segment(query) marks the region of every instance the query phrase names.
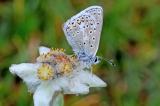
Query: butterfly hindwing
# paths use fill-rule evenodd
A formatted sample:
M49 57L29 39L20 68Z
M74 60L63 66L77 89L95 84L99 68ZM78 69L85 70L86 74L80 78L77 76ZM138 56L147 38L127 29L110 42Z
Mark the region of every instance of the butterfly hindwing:
M95 56L99 46L100 36L101 31L102 27L103 19L103 11L101 7L97 6L91 6L72 17L65 23L64 24L63 29L66 37L74 52L77 54L84 52L86 55L91 56Z

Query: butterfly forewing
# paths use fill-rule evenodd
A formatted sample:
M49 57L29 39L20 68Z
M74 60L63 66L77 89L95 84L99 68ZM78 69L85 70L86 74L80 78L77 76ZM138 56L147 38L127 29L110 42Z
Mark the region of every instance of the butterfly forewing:
M97 6L91 6L72 17L65 23L64 24L63 29L66 37L73 50L76 54L83 53L84 53L88 56L95 56L98 49L100 38L101 31L102 27L103 19L103 11L101 7Z

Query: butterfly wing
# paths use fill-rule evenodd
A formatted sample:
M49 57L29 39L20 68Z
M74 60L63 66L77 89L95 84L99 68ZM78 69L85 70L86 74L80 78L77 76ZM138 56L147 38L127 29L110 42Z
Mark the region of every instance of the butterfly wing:
M73 50L77 55L83 53L84 53L88 56L95 56L99 46L100 37L103 21L103 11L101 7L99 6L91 6L82 11L76 15L72 17L65 23L64 24L63 29L66 37Z

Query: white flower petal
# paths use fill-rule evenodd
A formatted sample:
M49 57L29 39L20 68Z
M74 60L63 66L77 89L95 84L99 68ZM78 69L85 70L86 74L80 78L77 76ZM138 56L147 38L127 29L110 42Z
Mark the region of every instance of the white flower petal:
M107 84L105 82L95 75L94 74L87 71L79 71L81 72L77 72L77 74L75 78L78 79L79 79L79 81L83 84L87 84L91 87L106 87Z
M45 54L49 52L51 50L49 48L42 46L40 46L39 49L39 54L42 55L40 54Z
M12 65L9 69L12 74L16 74L17 75L21 78L22 78L24 82L26 82L27 85L30 92L34 92L38 85L39 85L40 81L37 76L37 68L38 68L40 64L23 63L19 64L16 64Z
M59 86L60 86L63 91L64 94L87 94L89 91L89 87L84 84L82 84L76 80L73 80L66 77L60 77L62 78L54 79L55 84Z
M84 84L79 83L81 82L75 81L73 81L75 82L70 85L70 93L73 94L85 94L89 93L89 87Z
M52 99L55 93L60 91L61 90L60 87L55 84L53 80L49 81L46 81L41 83L41 85L39 85L33 96L34 102L34 106L50 106Z
M64 92L68 92L69 90L68 86L69 88L69 81L67 77L62 77L60 78L54 79L55 84L59 86L63 91Z
M84 84L81 83L77 80L72 80L70 83L69 89L70 87L70 92L67 93L69 94L85 94L89 93L89 87Z

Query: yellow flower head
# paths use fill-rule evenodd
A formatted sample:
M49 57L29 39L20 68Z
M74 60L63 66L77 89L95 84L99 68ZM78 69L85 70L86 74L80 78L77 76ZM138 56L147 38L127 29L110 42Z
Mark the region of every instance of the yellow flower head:
M51 65L47 64L43 63L45 64L42 64L38 69L37 74L39 79L44 80L48 80L53 79L55 70L53 68Z

